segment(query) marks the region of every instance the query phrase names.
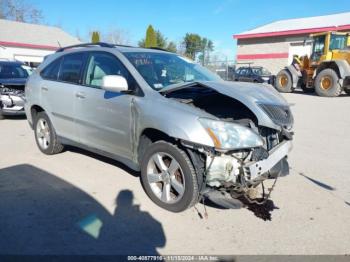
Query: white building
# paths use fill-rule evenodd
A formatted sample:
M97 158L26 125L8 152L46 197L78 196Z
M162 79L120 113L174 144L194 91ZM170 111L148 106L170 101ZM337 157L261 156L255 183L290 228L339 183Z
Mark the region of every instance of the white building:
M234 35L234 38L237 39L237 63L243 63L248 62L258 66L263 66L275 74L286 65L291 63L293 55L310 55L312 44L309 37L310 34L328 31L350 31L350 12L322 16L282 20L278 21L247 31Z
M45 25L31 24L19 22L0 19L0 59L11 60L13 59L25 62L30 65L35 66L42 62L44 57L45 56L52 53L60 47L81 43L77 38L70 35L59 28Z

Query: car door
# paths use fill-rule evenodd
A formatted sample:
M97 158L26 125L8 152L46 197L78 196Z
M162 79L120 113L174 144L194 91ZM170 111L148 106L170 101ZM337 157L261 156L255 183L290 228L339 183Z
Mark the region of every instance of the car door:
M57 135L61 136L74 141L78 141L78 135L75 122L75 111L76 93L78 92L85 61L85 55L82 53L74 53L65 55L57 59L44 69L43 73L41 74L44 80L41 84L40 88L42 105L43 105L53 123Z
M246 77L247 69L246 68L242 68L240 72L239 79L239 81L241 81L245 82L246 81Z
M234 79L235 81L239 81L239 77L241 72L241 68L240 68L236 70L234 74Z
M119 75L123 76L129 81L131 75L115 55L105 52L90 52L85 72L83 85L80 87L76 101L77 123L80 140L84 145L110 153L128 158L132 158L131 133L131 100L133 96L123 93L114 93L101 89L102 79L104 75Z
M251 68L247 68L245 79L246 82L253 82L254 80L254 76L253 72Z

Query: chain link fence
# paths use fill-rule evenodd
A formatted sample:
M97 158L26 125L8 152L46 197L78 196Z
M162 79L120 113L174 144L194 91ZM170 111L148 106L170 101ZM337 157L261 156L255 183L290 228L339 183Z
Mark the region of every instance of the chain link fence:
M234 75L236 67L236 61L234 60L223 60L219 61L211 61L209 62L205 65L208 69L217 74L223 79L229 81L233 81L234 79Z

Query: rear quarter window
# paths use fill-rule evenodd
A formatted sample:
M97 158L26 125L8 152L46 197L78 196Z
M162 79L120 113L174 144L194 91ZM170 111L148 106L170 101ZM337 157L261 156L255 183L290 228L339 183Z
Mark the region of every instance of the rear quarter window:
M57 80L59 71L62 58L58 58L52 62L42 70L41 75L44 79L51 80Z

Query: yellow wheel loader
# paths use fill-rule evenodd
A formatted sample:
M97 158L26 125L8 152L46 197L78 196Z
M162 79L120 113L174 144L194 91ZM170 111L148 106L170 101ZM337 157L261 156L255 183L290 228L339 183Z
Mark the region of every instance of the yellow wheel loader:
M335 32L324 32L310 35L313 41L312 53L310 57L305 56L300 58L295 55L291 65L288 66L281 70L276 76L275 87L279 92L293 92L295 88L301 87L304 92L312 92L315 90L319 96L332 97L336 97L343 91L350 95L350 40L349 33Z

